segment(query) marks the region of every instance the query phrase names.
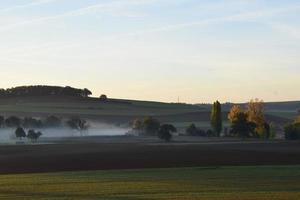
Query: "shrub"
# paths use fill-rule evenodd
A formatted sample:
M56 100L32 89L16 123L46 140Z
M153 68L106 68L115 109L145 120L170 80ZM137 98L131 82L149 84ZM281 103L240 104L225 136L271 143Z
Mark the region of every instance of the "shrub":
M196 124L191 124L186 130L186 134L190 136L207 136L206 132L203 130L199 129L194 125Z

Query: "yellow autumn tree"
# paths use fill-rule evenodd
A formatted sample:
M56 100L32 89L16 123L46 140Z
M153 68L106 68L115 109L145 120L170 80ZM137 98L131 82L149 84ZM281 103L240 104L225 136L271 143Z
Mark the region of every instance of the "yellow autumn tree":
M259 137L264 137L267 131L265 127L266 123L264 112L264 103L262 100L256 99L254 100L252 100L248 103L246 111L248 117L248 121L256 124L256 128L255 130Z
M246 111L248 115L248 120L249 122L253 122L258 125L258 126L263 124L265 122L264 109L264 104L262 100L256 99L254 100L250 100L250 102L248 103Z
M241 107L237 105L233 105L228 115L228 119L230 123L232 123L237 120L237 117L239 113L243 112L244 111L240 108Z
M298 123L300 123L300 114L295 120L295 124Z

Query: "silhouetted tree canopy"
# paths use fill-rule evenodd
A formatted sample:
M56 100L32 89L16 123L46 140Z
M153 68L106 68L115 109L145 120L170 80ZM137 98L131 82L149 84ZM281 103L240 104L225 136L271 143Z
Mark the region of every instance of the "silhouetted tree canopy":
M231 134L235 135L236 136L243 137L241 138L251 137L251 133L253 133L253 131L256 127L256 124L247 120L248 116L247 113L243 112L239 112L238 114L237 112L236 119L232 122L231 127Z
M44 121L44 126L47 127L60 127L62 125L62 121L61 119L57 117L52 115L53 116L48 116Z
M67 121L67 125L71 128L74 129L81 131L86 130L88 129L88 125L87 121L83 120L85 119L81 119L79 118L75 117Z
M108 99L107 95L103 94L100 96L100 100L103 101L107 101Z
M16 137L22 139L20 138L26 137L26 134L23 128L22 127L18 127L15 132Z
M41 120L30 117L25 117L23 121L23 127L28 128L41 128L43 126L43 122Z
M46 96L50 95L61 96L66 96L83 97L87 97L93 94L91 91L85 88L86 89L80 89L67 86L66 87L54 86L50 86L38 85L36 86L23 86L6 89L0 89L0 96Z
M143 128L146 134L149 135L156 135L158 133L160 126L160 122L158 120L151 117L148 117L144 119L143 124Z
M300 116L298 116L294 122L286 125L284 129L285 133L285 138L289 140L299 140L300 138Z
M37 133L36 131L32 129L28 131L27 138L31 140L32 142L36 142L38 138L42 135L42 133L38 131Z
M197 128L195 124L191 124L186 130L186 134L190 136L207 136L207 135L205 131Z
M2 116L0 116L0 128L4 126L5 124L5 118Z
M175 133L177 130L173 125L169 124L164 124L160 126L158 133L158 137L161 139L166 141L166 142L170 141L172 137L172 133Z
M5 123L8 128L9 127L17 127L21 126L22 122L22 121L19 117L13 116L10 117L5 120Z

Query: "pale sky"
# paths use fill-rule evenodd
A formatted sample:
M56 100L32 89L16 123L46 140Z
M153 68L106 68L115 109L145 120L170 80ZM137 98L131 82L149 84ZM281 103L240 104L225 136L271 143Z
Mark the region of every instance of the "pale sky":
M0 0L0 88L4 88L23 85L68 85L81 88L87 87L93 91L95 96L105 93L110 97L119 98L176 102L179 96L182 102L194 103L211 102L215 100L237 102L243 102L253 98L259 98L268 101L300 100L300 0L294 0L8 0Z

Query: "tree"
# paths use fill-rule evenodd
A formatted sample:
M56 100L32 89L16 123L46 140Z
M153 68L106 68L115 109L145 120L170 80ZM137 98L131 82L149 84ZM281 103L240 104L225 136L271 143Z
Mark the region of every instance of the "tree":
M151 117L148 117L144 119L143 124L143 128L146 134L149 135L156 135L158 133L160 126L160 122L158 120Z
M108 99L107 95L103 94L100 96L100 100L103 101L107 101Z
M22 120L19 118L15 116L10 116L12 117L7 118L5 121L6 126L9 127L17 127L21 126Z
M238 106L234 105L231 109L228 115L229 122L231 123L231 128L230 132L232 135L244 138L249 137L250 137L252 133L252 136L256 135L253 133L255 132L256 124L248 121L248 114Z
M264 105L262 100L256 99L254 100L252 100L248 103L246 112L248 116L247 120L250 122L254 123L256 124L256 128L255 131L258 137L263 138L268 138L270 134L269 133L269 126L266 121L265 119L264 112Z
M228 115L228 119L230 123L232 123L237 120L238 114L242 112L245 112L240 108L241 107L237 105L233 105Z
M28 131L27 138L31 140L31 142L36 142L37 140L42 134L41 132L36 132L36 131L32 129Z
M71 118L71 119L67 121L67 125L72 129L77 130L82 134L82 131L84 131L88 129L88 125L87 121L86 121L83 119L81 119L77 117L75 117Z
M216 134L219 137L222 130L222 116L221 105L219 101L217 101L213 103L211 114L211 126L213 130Z
M85 88L84 87L82 94L83 97L90 97L88 96L92 95L92 93L89 89Z
M0 116L0 128L4 126L5 122L5 118L2 116Z
M20 139L23 139L21 138L26 137L26 134L23 128L22 127L18 127L15 132L15 136Z
M297 117L296 118L294 122L295 124L300 123L300 115Z
M239 113L237 113L236 118L232 123L231 128L231 133L234 135L236 135L243 138L251 136L249 134L249 130L247 118L248 117L246 113L242 112Z
M23 122L23 126L26 128L41 128L43 124L42 121L31 117L27 117L25 118L24 118Z
M176 132L177 131L175 127L173 125L169 124L162 124L164 125L160 126L158 133L158 137L161 139L166 141L166 142L170 141L172 137L172 133Z
M135 119L132 124L132 128L134 131L141 132L143 131L143 121L139 119Z
M55 116L49 116L45 119L44 124L46 127L60 127L62 123L61 119Z
M286 125L284 128L285 136L286 139L291 140L296 140L300 139L300 120L299 115L294 122Z
M187 135L193 136L197 135L198 130L195 124L193 122L186 130Z

